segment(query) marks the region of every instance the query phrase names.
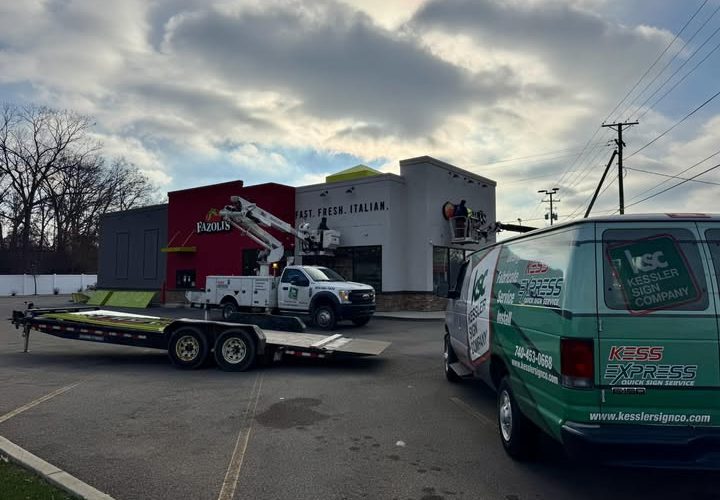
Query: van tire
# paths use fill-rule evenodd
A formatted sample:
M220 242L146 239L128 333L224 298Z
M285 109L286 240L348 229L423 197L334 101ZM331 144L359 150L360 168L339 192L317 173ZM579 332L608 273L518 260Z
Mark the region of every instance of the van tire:
M313 321L316 326L324 330L330 330L334 329L337 323L337 316L334 309L331 305L323 304L315 308L313 312Z
M209 345L205 334L196 327L185 326L178 329L172 334L168 347L168 353L174 366L181 369L196 369L203 365L209 353Z
M242 330L233 330L226 331L219 336L215 344L215 360L219 368L225 371L245 371L252 367L255 361L257 348L254 338L248 333Z
M534 425L520 410L511 388L508 375L502 378L498 390L497 410L498 418L498 428L502 444L508 455L517 461L526 461L534 456L537 430Z
M450 365L453 363L457 362L457 357L454 352L450 344L449 334L444 335L444 345L443 360L445 376L448 381L452 383L457 383L462 381L462 379L453 369Z
M223 303L221 307L221 311L222 319L226 321L230 320L230 316L235 313L239 310L237 305L234 299L230 299Z

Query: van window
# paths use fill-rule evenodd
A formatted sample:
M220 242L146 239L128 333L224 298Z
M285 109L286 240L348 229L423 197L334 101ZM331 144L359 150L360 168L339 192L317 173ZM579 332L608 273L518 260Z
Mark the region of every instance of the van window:
M494 287L497 302L505 307L513 305L519 305L558 308L564 307L564 294L567 271L573 255L577 230L573 229L555 232L524 240L514 241L505 245L499 259Z
M608 308L627 310L631 313L644 314L659 310L686 310L690 311L705 310L708 306L707 287L697 241L691 232L685 229L628 229L608 230L603 233L603 277L605 302Z

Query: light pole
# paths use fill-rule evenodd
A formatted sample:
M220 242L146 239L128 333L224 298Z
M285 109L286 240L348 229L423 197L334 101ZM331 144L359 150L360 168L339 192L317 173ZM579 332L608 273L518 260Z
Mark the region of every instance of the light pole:
M551 189L553 190L539 190L538 193L542 193L548 195L549 200L542 200L543 204L549 202L550 206L550 211L549 218L551 227L553 224L553 220L557 220L557 214L555 214L553 210L553 206L554 202L558 202L561 200L553 200L553 197L559 190L558 186ZM547 213L545 218L548 218Z

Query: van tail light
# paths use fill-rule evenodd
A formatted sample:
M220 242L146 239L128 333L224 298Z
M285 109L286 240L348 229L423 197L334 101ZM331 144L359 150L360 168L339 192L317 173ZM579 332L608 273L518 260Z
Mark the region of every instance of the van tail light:
M594 384L594 343L592 339L576 339L564 338L560 340L561 362L561 367L562 385L566 387L575 388L591 388Z

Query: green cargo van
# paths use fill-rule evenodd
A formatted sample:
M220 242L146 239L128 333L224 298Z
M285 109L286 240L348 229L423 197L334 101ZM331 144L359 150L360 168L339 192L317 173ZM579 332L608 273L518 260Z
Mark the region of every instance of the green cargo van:
M449 292L445 327L444 362L446 377L453 383L467 376L479 376L496 390L499 433L504 449L515 459L529 458L538 429L562 443L571 456L591 456L607 462L634 465L682 466L715 468L720 465L720 361L718 315L720 308L720 216L699 214L658 214L590 218L528 233L496 244L472 254L461 267L455 288Z

